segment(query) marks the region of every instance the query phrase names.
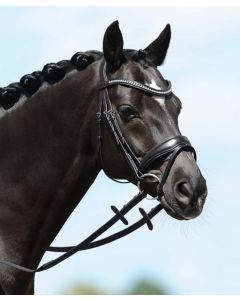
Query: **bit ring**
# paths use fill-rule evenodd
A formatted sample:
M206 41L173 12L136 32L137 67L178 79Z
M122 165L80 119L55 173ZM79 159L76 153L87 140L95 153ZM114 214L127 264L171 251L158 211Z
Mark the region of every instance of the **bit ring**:
M161 183L161 182L158 176L154 174L150 173L146 173L144 174L140 177L138 182L137 185L139 192L143 192L143 189L142 191L140 184L141 186L141 182L144 178L148 177L151 177L157 180L160 185Z

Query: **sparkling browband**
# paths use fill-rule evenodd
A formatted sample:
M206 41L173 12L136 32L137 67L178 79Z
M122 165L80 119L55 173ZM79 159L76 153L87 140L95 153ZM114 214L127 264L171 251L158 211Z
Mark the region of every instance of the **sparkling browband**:
M101 90L109 86L118 85L126 86L128 87L135 88L149 94L160 96L164 96L168 95L172 93L172 86L170 81L168 80L165 81L168 83L168 88L164 90L156 89L144 84L134 81L133 81L122 79L118 80L110 80L107 82L102 83L99 89L100 90Z

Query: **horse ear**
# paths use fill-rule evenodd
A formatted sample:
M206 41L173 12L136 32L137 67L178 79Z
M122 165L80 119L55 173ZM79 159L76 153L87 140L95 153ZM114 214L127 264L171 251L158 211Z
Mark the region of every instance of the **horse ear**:
M116 71L120 66L123 60L123 39L122 34L119 28L119 24L117 20L108 27L104 35L103 44L103 52L108 68L112 71Z
M158 66L162 64L163 63L166 56L170 41L171 37L171 31L170 24L167 24L163 31L160 34L156 40L155 40L145 49L146 55L147 60L152 64Z

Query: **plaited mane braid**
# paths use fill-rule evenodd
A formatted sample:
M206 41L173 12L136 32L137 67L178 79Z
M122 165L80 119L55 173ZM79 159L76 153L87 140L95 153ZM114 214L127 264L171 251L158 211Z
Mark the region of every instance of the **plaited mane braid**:
M38 91L43 82L48 82L46 83L52 84L56 83L62 80L65 76L67 72L75 68L79 71L84 69L93 62L99 57L101 53L96 51L90 52L90 51L85 53L81 52L77 52L72 56L71 60L63 60L57 63L49 63L45 65L41 71L36 71L30 74L26 74L21 78L19 84L18 82L9 84L7 87L0 88L0 106L6 110L12 107L19 101L20 97L24 95L30 97Z

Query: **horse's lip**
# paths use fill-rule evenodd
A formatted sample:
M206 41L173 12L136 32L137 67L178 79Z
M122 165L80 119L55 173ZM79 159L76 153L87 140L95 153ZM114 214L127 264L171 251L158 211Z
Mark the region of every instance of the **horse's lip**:
M189 220L189 219L178 212L168 203L164 196L162 196L161 199L161 203L163 207L168 214L174 218L178 219L179 220Z

